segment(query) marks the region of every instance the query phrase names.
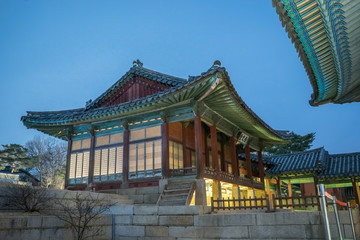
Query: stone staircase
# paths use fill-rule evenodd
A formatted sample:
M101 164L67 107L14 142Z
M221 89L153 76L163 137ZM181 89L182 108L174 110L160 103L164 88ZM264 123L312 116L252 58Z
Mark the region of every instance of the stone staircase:
M162 206L170 206L189 205L193 194L195 190L195 179L192 175L191 177L185 177L169 178L168 182L165 186L163 191L161 194L157 203L157 205Z

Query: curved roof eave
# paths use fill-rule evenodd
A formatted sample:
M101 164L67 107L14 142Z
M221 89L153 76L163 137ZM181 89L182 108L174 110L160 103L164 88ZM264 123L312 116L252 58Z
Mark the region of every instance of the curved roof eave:
M286 136L279 131L274 130L268 125L251 110L240 97L233 86L225 69L221 67L212 67L206 72L196 77L189 77L189 81L181 85L175 86L158 93L139 99L129 102L113 106L90 109L87 110L83 108L64 111L36 112L29 111L27 115L21 118L25 126L29 128L39 128L45 126L67 126L75 124L80 124L93 122L94 120L99 121L110 119L126 117L128 114L139 113L154 110L159 110L159 107L167 107L189 99L194 99L198 98L211 88L213 77L219 72L224 80L224 86L226 86L227 92L231 97L233 104L239 111L243 112L250 121L254 121L259 129L252 129L252 133L258 131L261 137L260 132L266 132L269 137L263 136L265 141L280 143L285 141Z

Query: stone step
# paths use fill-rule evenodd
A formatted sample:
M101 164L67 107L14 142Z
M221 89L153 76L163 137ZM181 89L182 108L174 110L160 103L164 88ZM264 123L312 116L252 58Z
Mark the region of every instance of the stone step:
M184 193L188 193L190 190L190 188L184 188L180 189L164 189L164 194L173 194Z
M180 189L190 189L191 187L191 183L178 183L174 184L167 184L166 187L167 190Z
M159 205L162 206L178 206L185 205L186 201L187 200L162 200Z
M188 193L184 193L182 194L175 194L167 195L163 195L162 199L165 200L186 200L188 196Z

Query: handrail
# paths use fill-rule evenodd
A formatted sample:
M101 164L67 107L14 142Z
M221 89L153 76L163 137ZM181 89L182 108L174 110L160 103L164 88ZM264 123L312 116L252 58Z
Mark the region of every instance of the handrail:
M196 184L194 182L191 184L191 188L188 194L186 201L186 205L190 205L192 198L196 188Z

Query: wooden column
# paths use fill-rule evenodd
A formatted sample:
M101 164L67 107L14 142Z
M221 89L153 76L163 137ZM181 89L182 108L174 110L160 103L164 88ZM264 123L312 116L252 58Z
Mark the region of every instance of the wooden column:
M65 183L65 190L68 187L69 183L69 179L70 165L71 155L72 143L72 139L70 134L69 133L68 142L67 150L66 161L66 166Z
M261 151L257 151L258 159L259 177L260 175L261 182L264 183L264 169L263 158L262 153Z
M196 157L197 177L198 179L202 178L204 170L205 164L203 154L204 150L203 148L202 135L202 131L201 118L199 112L197 112L194 121L195 139Z
M252 168L251 164L250 149L249 145L246 145L245 150L245 154L247 169L247 175L249 179L253 180Z
M281 191L281 181L279 176L276 181L277 183L277 187L278 197L281 197L282 196Z
M93 184L94 168L95 149L95 129L92 128L90 131L91 135L90 151L89 156L89 164L88 181L88 187L92 187L91 185Z
M222 198L221 193L221 185L220 181L214 180L213 179L212 188L212 197L217 200L217 199L221 199Z
M318 187L318 178L314 177L314 183L315 193L318 197L319 194L318 189L317 185Z
M191 167L190 157L191 156L187 154L187 150L186 146L187 146L186 124L182 123L181 125L182 129L182 139L183 151L184 167ZM191 172L189 169L188 171L184 171L187 172Z
M355 200L359 207L360 205L360 194L359 185L358 181L357 181L354 179L350 180L352 181L353 193L353 194L355 198Z
M216 126L215 124L210 127L211 141L211 150L213 165L212 167L216 170L215 171L219 172L219 166L218 149L218 144L217 137Z
M288 188L288 196L291 197L292 197L292 189L291 180L288 180L287 186Z
M239 174L238 163L238 159L236 149L236 142L234 136L231 136L230 139L230 151L231 163L233 175L236 177L234 178L238 178Z
M270 180L268 179L265 180L266 189L266 193L268 196L270 200L272 200L272 196L270 190Z
M124 129L123 136L123 164L122 183L122 187L127 189L128 185L129 165L129 147L130 135L130 131L128 125L128 123L124 123L123 125Z
M168 178L170 174L169 167L169 127L167 122L165 118L163 116L163 122L161 126L162 140L162 175L164 178Z
M224 142L225 141L221 140L221 148L220 163L220 167L221 171L227 172L225 171L227 171L225 163L225 151Z
M287 184L288 192L288 197L292 197L292 189L291 180L289 179ZM289 199L289 203L292 204L293 204L292 199ZM291 206L291 210L294 211L294 208L292 207Z

